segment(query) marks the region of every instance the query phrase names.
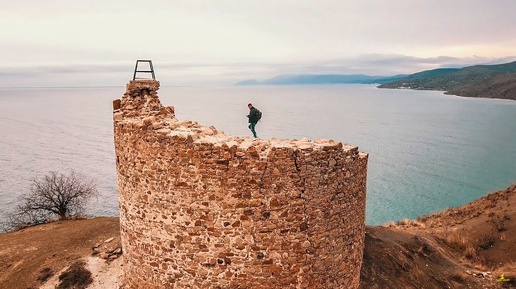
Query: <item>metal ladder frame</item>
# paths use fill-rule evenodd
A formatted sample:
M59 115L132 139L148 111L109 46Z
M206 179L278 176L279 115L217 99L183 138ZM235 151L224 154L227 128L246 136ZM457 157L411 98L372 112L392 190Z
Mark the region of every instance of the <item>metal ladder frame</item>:
M151 73L153 81L154 79L155 81L155 75L153 65L151 60L137 60L136 63L133 78L133 80L136 80L136 74L140 72L141 73ZM141 62L148 62L150 66L150 70L138 70L138 64Z

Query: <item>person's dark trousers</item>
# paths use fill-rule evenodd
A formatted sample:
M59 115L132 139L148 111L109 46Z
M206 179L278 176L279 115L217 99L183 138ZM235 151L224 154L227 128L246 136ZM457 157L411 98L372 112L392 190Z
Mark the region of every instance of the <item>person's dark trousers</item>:
M258 138L257 137L255 129L256 123L249 123L249 128L253 134L254 138Z

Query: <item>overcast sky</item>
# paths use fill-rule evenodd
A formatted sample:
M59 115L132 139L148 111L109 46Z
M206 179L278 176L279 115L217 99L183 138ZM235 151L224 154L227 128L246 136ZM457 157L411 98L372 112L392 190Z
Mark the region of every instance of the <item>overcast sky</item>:
M124 85L132 76L136 59L152 59L158 79L165 85L230 84L247 79L263 80L281 74L319 74L323 73L389 75L414 72L441 67L453 67L482 63L498 63L516 60L516 1L512 0L242 0L145 0L17 0L0 3L0 86L81 86Z

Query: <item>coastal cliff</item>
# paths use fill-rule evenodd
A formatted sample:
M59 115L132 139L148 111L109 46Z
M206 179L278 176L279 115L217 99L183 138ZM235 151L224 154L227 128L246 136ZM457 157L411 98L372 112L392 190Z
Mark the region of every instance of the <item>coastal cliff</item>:
M433 90L446 91L446 94L468 97L495 98L516 100L516 61L510 63L495 65L478 65L461 68L444 68L424 71L409 75L397 80L379 85L378 88L397 88L423 90Z

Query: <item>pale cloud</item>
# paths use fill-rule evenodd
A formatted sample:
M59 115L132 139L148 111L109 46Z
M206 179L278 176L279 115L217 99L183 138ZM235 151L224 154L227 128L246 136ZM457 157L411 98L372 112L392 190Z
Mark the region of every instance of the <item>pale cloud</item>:
M140 58L153 59L159 79L165 78L175 84L200 83L204 84L229 83L249 78L264 79L278 74L321 73L363 73L380 75L415 72L419 70L490 62L516 55L516 17L512 16L516 8L516 2L509 0L484 1L478 0L420 0L377 0L355 1L347 0L297 1L249 0L245 1L227 0L212 1L188 0L162 0L144 1L124 0L84 1L50 0L45 1L24 0L3 2L0 11L0 55L4 56L0 65L0 86L26 86L66 81L71 85L85 84L114 85L125 83L127 75L131 76L135 60Z
M170 86L197 85L230 85L240 81L253 78L262 81L281 74L366 74L380 76L386 76L400 74L408 74L430 69L446 67L461 67L480 63L493 64L516 61L516 57L494 58L479 57L461 58L444 56L424 58L400 55L368 54L354 57L336 59L329 61L297 62L226 62L222 63L178 62L169 62L163 61L153 62L157 78L165 85ZM48 65L25 67L7 67L4 73L0 72L1 87L15 87L32 86L122 86L133 77L135 61L126 61L109 63ZM141 75L146 78L150 75Z

